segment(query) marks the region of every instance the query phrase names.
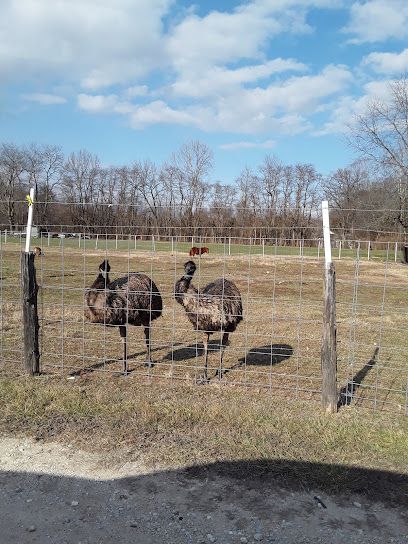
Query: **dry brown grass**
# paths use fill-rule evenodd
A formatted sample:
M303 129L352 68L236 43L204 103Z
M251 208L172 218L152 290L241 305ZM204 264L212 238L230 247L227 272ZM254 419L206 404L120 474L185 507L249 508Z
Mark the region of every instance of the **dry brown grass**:
M334 416L324 414L317 404L299 400L271 397L263 388L250 390L223 388L216 384L203 388L183 384L137 383L122 377L89 374L76 380L45 376L33 379L0 377L0 432L30 435L39 440L62 440L81 447L87 451L105 451L107 461L124 462L138 460L149 467L163 469L230 460L292 460L380 469L408 473L408 420L402 417L391 419L387 413L365 413L363 418L358 408L351 407ZM327 487L333 487L337 480L332 480L327 480Z

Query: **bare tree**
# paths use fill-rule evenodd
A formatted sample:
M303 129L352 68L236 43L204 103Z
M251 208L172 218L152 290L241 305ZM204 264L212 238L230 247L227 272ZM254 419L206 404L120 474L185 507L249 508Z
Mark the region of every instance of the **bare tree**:
M356 123L350 129L350 141L354 148L360 152L363 156L370 159L378 166L382 167L386 173L390 174L396 179L399 208L398 220L404 229L408 229L408 80L404 77L389 84L389 95L386 100L372 100L368 105L365 112L356 118Z
M62 184L61 182L63 196L66 202L74 203L71 210L73 223L89 227L95 225L95 203L97 202L98 190L98 177L100 173L100 165L98 157L84 150L82 150L77 153L72 153L65 162L63 169Z
M206 200L206 197L209 191L209 185L208 178L213 166L213 155L211 149L206 145L198 141L192 141L183 145L178 152L174 153L170 163L172 167L172 178L175 184L174 188L176 193L179 207L185 223L193 227L194 232L202 215L201 210Z
M0 151L0 199L1 205L6 215L9 226L11 230L15 229L17 221L17 216L16 201L21 200L24 196L24 173L26 169L26 158L22 150L13 144L1 144Z
M336 208L333 212L333 217L334 225L336 225L343 240L349 237L353 238L355 229L358 225L359 213L357 210L357 202L361 200L363 193L368 187L369 182L368 173L364 165L361 161L357 161L345 168L339 168L326 179L323 183L323 188L327 197Z
M63 160L64 160L62 151L60 147L47 145L40 146L32 143L28 148L24 150L26 168L27 172L29 185L35 187L35 193L37 202L36 209L36 223L40 227L48 222L49 218L49 209L50 203L55 197L55 190L61 180Z

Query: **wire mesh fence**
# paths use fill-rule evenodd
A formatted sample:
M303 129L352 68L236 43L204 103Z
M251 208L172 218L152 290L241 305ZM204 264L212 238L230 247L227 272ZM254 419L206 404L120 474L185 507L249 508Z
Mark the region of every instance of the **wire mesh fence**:
M162 300L163 312L151 322L150 338L146 346L145 323L133 327L129 309L130 301L126 299L123 324L127 329L126 357L130 379L182 380L191 383L202 383L208 325L212 322L208 345L208 376L210 384L266 388L275 394L296 398L319 399L321 394L320 360L322 321L323 246L321 237L297 238L238 236L208 236L195 227L193 236L157 233L141 236L132 226L133 232L125 235L115 233L111 227L100 228L98 233L85 233L79 226L74 233L59 225L32 239L32 245L41 248L42 255L35 258L39 295L41 372L63 375L68 378L99 372L119 373L123 371L123 338L117 321L112 325L106 313L101 323L93 323L83 311L98 305L106 309L115 304L109 297L109 283L94 286L97 301L90 302L87 294L101 273L102 262L110 261L109 282L124 278L121 283L128 283L136 272L145 274L154 281ZM408 364L406 360L408 337L406 330L408 298L407 279L408 268L401 261L404 242L399 235L387 240L341 240L332 242L337 278L337 337L339 405L353 404L372 409L386 409L406 414L408 410ZM25 243L22 225L12 234L3 227L0 239L1 360L3 368L11 373L21 368L23 356L19 259ZM242 300L242 320L228 330L228 323L238 321L234 312L220 326L216 307L220 300L229 302L224 281L221 295L204 289L218 279L229 280L235 284ZM193 307L178 303L174 295L176 283L187 276L196 290ZM208 253L189 257L192 246L208 247ZM191 259L197 267L193 274L185 272L184 264ZM205 313L207 326L197 326ZM229 332L228 345L222 341L225 332ZM151 365L146 351L151 346ZM184 299L192 294L187 291L182 293Z

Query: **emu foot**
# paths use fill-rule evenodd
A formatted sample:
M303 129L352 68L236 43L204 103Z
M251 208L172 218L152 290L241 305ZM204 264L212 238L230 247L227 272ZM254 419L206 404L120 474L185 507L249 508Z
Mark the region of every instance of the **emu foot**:
M203 385L208 384L210 380L206 374L202 374L197 378L196 383L199 385Z
M144 361L144 366L149 368L153 368L154 366L154 365L153 361L149 360L145 362Z

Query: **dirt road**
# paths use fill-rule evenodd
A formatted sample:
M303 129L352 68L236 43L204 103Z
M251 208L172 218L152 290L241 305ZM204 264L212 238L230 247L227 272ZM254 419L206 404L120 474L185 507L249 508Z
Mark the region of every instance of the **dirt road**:
M150 473L136 462L120 466L106 466L99 455L92 456L68 446L24 440L0 438L0 544L80 544L119 543L162 544L206 544L214 542L227 544L264 543L284 544L321 543L408 543L408 518L406 512L408 497L400 493L397 500L392 500L392 485L398 486L398 479L387 479L391 489L381 500L381 489L373 487L373 492L331 496L309 488L302 484L282 487L273 476L272 465L257 474L247 472L248 465L238 463L213 465L189 470L172 470ZM344 473L353 478L353 472Z

